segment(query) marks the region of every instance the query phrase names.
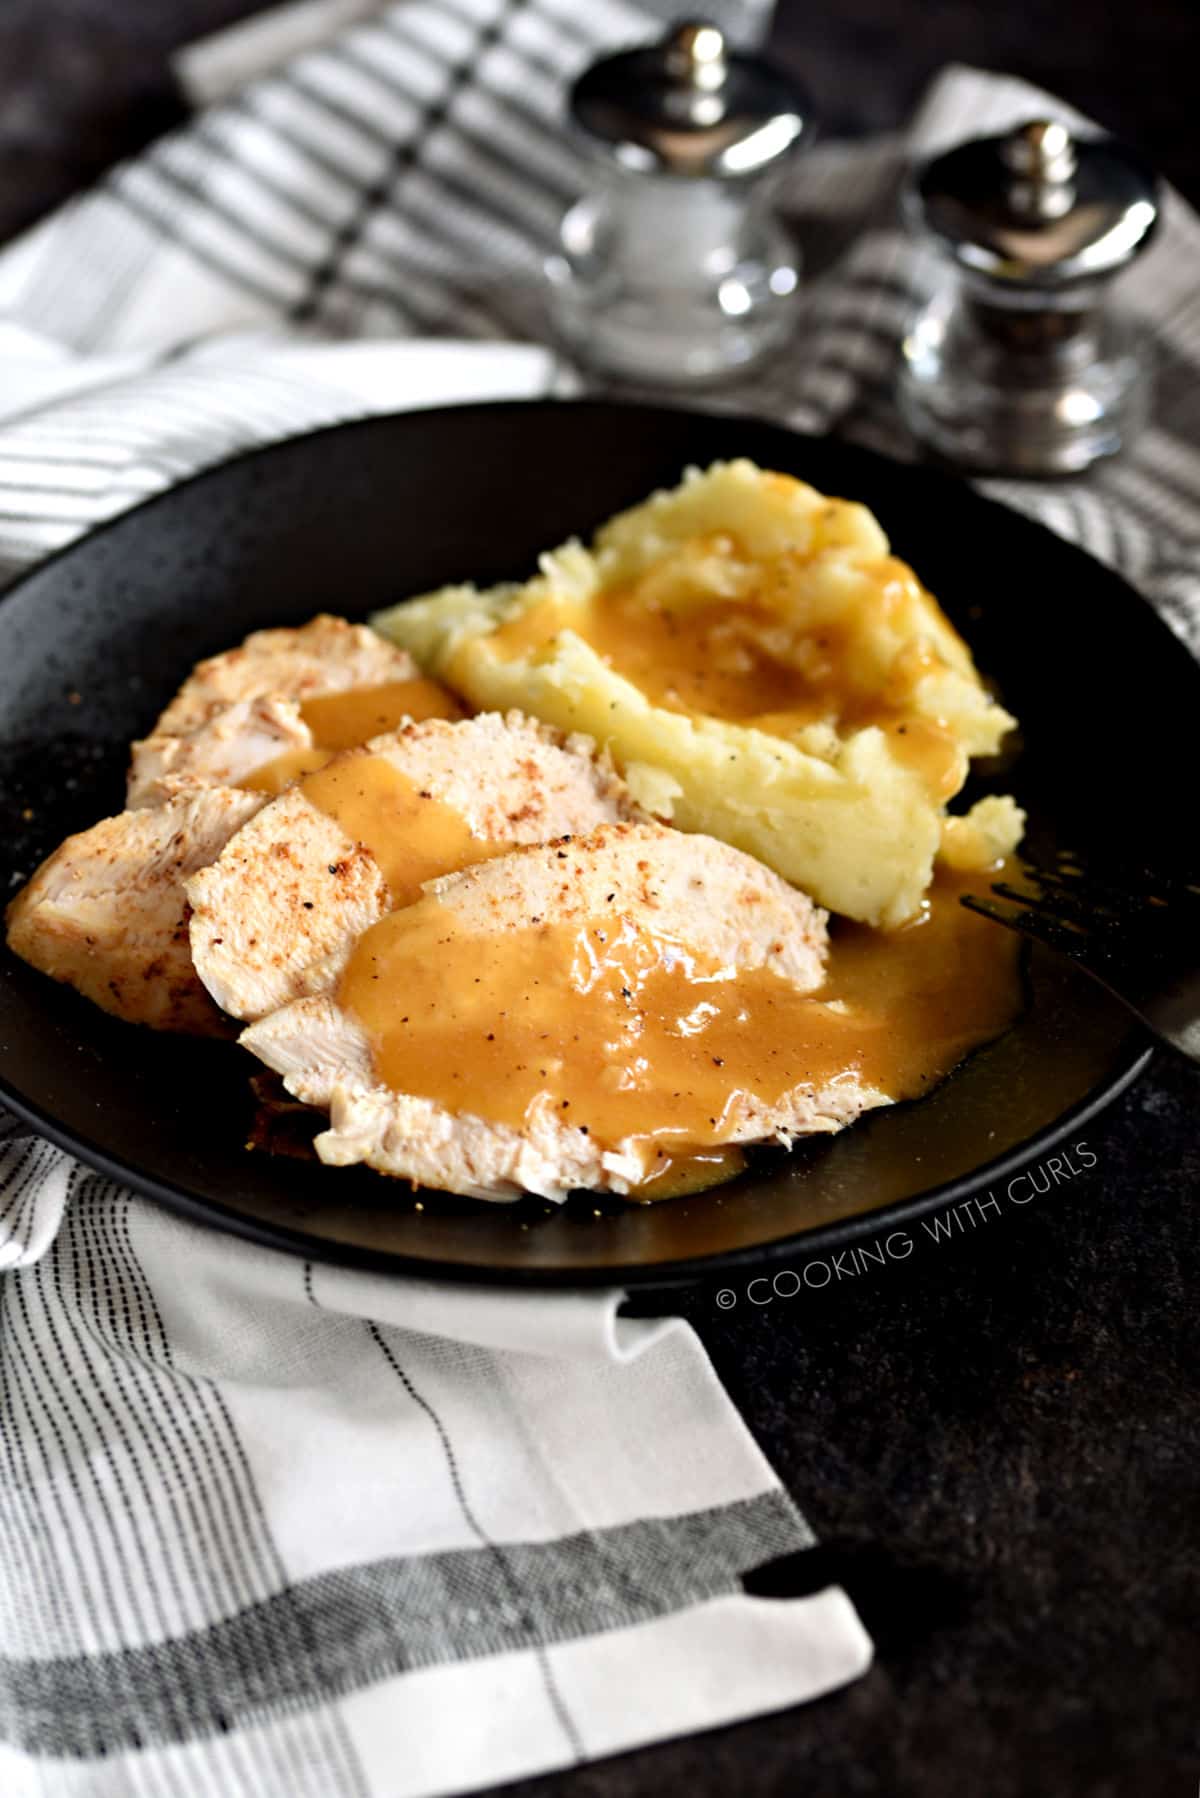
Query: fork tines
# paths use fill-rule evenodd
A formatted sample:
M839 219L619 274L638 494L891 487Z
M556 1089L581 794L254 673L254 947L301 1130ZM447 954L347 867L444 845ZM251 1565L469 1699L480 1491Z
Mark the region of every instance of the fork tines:
M1187 874L1167 874L1135 865L1106 864L1103 872L1087 868L1074 855L1061 855L1052 867L1022 858L1015 877L993 883L994 899L968 894L961 899L966 907L1070 957L1130 1007L1149 1027L1191 1055L1200 1056L1200 883Z

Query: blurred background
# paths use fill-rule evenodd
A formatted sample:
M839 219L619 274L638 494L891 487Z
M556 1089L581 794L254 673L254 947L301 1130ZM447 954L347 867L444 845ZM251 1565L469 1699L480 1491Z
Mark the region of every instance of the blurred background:
M1195 0L1131 0L1116 6L1071 0L1040 6L994 0L779 0L770 40L772 52L807 81L819 108L825 134L858 135L901 126L930 76L953 60L1020 75L1054 92L1136 146L1195 204L1200 204L1200 7ZM0 242L91 182L101 171L187 116L170 60L180 46L264 10L255 0L0 0Z

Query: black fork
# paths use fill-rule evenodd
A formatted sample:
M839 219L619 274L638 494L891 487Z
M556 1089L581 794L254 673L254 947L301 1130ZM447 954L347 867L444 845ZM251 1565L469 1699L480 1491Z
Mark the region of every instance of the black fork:
M991 887L997 899L969 895L961 898L964 905L1069 957L1110 992L1162 1040L1200 1064L1200 883L1185 877L1166 877L1135 867L1094 872L1065 855L1051 868L1022 860L1019 869L1020 886L1004 880Z

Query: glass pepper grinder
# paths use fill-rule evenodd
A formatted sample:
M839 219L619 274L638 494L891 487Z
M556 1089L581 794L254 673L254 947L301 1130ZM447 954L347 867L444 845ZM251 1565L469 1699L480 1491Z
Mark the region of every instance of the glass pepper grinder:
M556 328L575 360L605 376L659 386L707 385L742 374L782 344L794 324L799 282L798 253L772 214L770 177L809 132L809 102L794 83L761 59L732 50L718 28L702 21L674 24L659 43L606 57L588 68L570 91L569 116L596 158L597 182L563 217L558 250L546 264Z
M1073 474L1130 443L1147 415L1150 387L1149 347L1137 323L1109 304L1108 284L1145 249L1155 228L1160 206L1155 176L1134 154L1108 137L1076 137L1063 123L1037 118L1005 134L967 142L917 168L904 199L909 223L938 251L945 278L910 327L903 345L898 401L910 430L944 457L968 469L1033 476Z

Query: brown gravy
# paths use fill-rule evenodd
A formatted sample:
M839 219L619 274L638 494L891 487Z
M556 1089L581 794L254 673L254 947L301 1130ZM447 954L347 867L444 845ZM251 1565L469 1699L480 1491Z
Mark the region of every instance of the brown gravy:
M305 776L322 768L340 751L361 746L374 737L396 730L406 718L417 722L428 718L461 719L468 714L452 691L437 681L421 677L320 695L303 701L300 708L303 721L308 725L313 737L313 747L285 752L254 771L240 783L246 789L276 794Z
M460 813L417 787L382 755L364 754L335 760L302 778L301 791L310 802L339 822L346 834L371 852L383 874L393 905L404 908L419 898L423 882L500 854L510 847L509 843L475 836Z
M426 898L383 919L359 940L342 980L340 998L372 1040L377 1077L392 1089L435 1099L450 1109L520 1128L534 1106L549 1108L608 1147L630 1137L651 1145L662 1168L643 1189L647 1199L669 1192L677 1163L723 1146L744 1097L771 1106L799 1084L824 1086L853 1078L898 1100L921 1096L974 1046L999 1034L1014 1019L1020 1000L1016 940L957 903L972 881L940 875L919 918L891 933L835 922L827 981L817 993L803 997L772 972L740 973L703 967L672 943L625 921L520 928L500 937L466 934L435 899ZM993 875L973 877L982 888Z
M637 588L601 591L586 603L569 605L550 597L500 628L490 641L504 660L546 647L560 630L571 629L654 704L665 709L750 727L789 739L806 726L825 722L845 733L875 725L891 736L893 753L920 774L931 798L939 804L959 790L964 774L963 755L952 728L915 711L913 697L917 682L938 663L930 648L915 645L897 657L882 684L872 656L865 650L851 621L800 632L767 607L742 600L717 601L680 609L662 605ZM887 558L874 567L867 594L886 610L890 586L915 579L903 564Z
M301 713L319 746L334 751L356 747L376 736L395 731L407 717L415 722L435 718L458 720L468 715L456 695L438 681L422 676L378 685L315 696L302 702Z

